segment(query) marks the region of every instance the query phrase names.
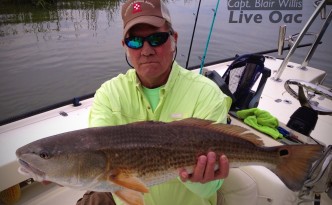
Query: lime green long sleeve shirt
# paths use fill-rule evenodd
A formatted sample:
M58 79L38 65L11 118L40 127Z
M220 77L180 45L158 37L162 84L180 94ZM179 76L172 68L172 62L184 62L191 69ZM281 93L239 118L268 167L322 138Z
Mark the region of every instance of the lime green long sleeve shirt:
M157 107L153 110L148 100L144 94L143 89L137 76L134 69L130 69L126 74L122 74L106 82L97 90L92 107L90 111L89 122L89 127L116 125L126 124L133 122L150 120L167 122L192 117L211 120L226 123L227 116L231 103L231 99L221 92L217 85L207 78L194 72L189 71L183 68L174 62L169 78L166 84L160 89L159 94L160 99ZM146 205L187 205L210 205L216 203L216 192L222 184L222 180L216 180L205 184L188 182L184 183L178 179L174 179L165 183L151 187L149 193L144 195L144 200ZM117 205L123 204L115 197Z

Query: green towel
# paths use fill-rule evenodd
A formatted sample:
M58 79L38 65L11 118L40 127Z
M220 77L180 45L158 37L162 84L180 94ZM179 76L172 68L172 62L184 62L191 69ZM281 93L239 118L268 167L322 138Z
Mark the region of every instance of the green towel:
M257 108L250 108L252 109L241 110L236 112L237 116L242 119L244 119L244 123L256 129L273 137L274 139L283 138L283 136L277 129L277 128L279 124L278 119L273 116L268 112Z

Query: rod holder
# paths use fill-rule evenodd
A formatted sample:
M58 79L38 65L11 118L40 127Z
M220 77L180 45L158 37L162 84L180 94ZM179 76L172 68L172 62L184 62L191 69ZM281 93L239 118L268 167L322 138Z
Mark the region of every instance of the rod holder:
M326 19L326 15L327 17L326 12L326 5L322 8L321 13L321 19Z
M331 3L332 3L332 0L322 0L317 7L314 12L309 19L299 34L299 35L294 44L290 49L287 55L283 61L282 62L278 70L272 79L276 81L281 81L280 77L285 69L291 57L295 51L303 37L318 15L321 11L323 6L324 7L326 3L326 2Z
M282 25L281 27L280 25L279 31L278 46L278 54L280 57L283 53L284 44L286 32L286 25Z

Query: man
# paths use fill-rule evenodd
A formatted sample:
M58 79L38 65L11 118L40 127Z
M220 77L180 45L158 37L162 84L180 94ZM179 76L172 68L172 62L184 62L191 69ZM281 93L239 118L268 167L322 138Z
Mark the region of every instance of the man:
M129 0L122 6L122 16L124 27L122 43L129 63L135 69L130 69L126 74L122 74L106 82L97 90L90 113L89 120L89 126L102 126L126 124L132 122L149 120L169 122L190 117L202 118L225 123L231 102L230 98L223 94L215 84L204 76L188 71L181 67L174 61L176 53L176 45L179 34L173 30L168 8L159 0L138 1ZM165 183L151 187L148 194L144 194L144 201L146 205L156 204L161 205L165 204L180 205L195 205L216 204L216 192L220 187L223 179L228 175L229 167L226 156L221 156L217 159L216 154L211 152L204 156L200 156L192 174L188 174L185 169L179 170L179 179L175 179ZM77 204L114 204L113 198L117 204L122 204L121 200L110 193L102 193L88 192ZM214 168L217 162L220 168L216 172Z

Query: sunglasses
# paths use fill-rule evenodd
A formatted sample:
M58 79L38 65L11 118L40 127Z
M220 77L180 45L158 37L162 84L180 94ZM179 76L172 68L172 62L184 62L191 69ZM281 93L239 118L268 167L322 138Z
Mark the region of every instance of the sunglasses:
M144 41L147 41L151 47L156 47L161 45L165 43L170 35L170 32L157 32L145 37L132 36L127 38L125 38L125 44L130 48L135 49L139 49L143 47Z

